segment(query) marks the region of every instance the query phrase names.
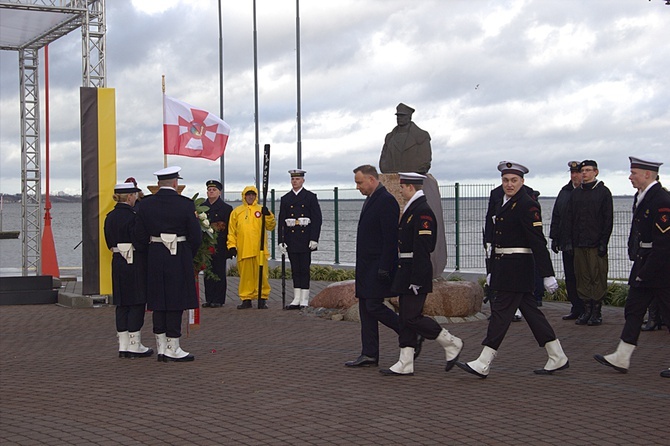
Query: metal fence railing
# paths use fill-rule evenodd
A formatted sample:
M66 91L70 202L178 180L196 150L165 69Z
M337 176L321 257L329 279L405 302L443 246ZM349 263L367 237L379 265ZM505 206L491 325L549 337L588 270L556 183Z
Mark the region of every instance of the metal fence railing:
M485 261L482 232L490 191L496 186L492 184L465 184L455 183L438 187L440 191L447 249L447 264L445 271L468 271L485 273ZM355 249L358 218L364 198L356 188L336 188L330 189L310 189L318 195L323 217L323 222L318 251L313 253L313 262L352 265L355 261ZM608 248L609 268L609 280L626 280L632 263L627 258L627 241L631 218L630 198L615 197L614 228ZM552 211L555 198L549 197L540 197L543 219L543 228L549 244L548 237ZM280 197L288 191L272 189L268 198L268 206L275 214L279 211ZM563 267L560 254L550 252L557 278L563 278ZM242 200L240 192L226 192L225 200L235 206ZM276 234L272 232L269 239L272 259L278 257Z

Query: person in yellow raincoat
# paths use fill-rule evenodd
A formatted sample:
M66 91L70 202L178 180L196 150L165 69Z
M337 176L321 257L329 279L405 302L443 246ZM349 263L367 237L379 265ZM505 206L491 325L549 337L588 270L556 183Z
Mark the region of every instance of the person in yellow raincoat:
M260 242L262 226L261 217L265 217L265 230L270 231L274 230L276 223L275 217L267 208L260 205L257 200L258 192L255 186L246 186L242 193L243 203L234 209L230 215L227 245L230 255L237 258L237 266L240 278L238 291L241 303L237 308L242 309L252 308L252 300L258 298L259 267L260 253ZM267 300L271 290L268 280L268 265L269 253L266 235L264 250L264 264L261 300L258 306L259 309L267 309Z

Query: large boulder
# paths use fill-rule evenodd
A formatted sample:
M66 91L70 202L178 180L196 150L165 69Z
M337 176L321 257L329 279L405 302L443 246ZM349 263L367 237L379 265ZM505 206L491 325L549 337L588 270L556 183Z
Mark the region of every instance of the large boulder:
M357 299L355 296L355 280L346 280L348 281L336 282L329 285L316 295L310 302L310 306L318 308L320 307L332 309L347 309L356 304L357 304Z
M465 281L447 281L443 279L433 280L433 292L427 296L423 314L427 316L463 317L476 315L481 310L484 294L482 287L476 283ZM357 313L357 300L355 296L355 284L353 280L336 282L325 288L310 301L310 307L350 310L345 316L345 320L356 320L356 316L352 313ZM391 298L389 301L396 311L399 311L398 298Z
M430 316L465 317L474 315L481 311L484 294L482 287L479 284L467 281L448 281L441 279L433 281L433 292L428 295L424 307L423 315ZM397 309L399 309L398 298L391 298L391 304Z

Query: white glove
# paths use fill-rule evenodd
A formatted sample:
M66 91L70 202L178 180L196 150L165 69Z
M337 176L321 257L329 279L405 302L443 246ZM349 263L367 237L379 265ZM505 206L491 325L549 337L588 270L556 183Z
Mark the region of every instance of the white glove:
M490 258L492 254L492 250L493 251L491 243L486 243L486 249L487 257Z
M309 249L313 251L314 250L316 250L318 246L318 242L314 241L310 241L309 244Z
M286 226L289 227L294 227L296 223L296 220L294 219L285 219Z
M280 250L281 255L286 255L287 253L287 245L285 243L281 243L278 245Z
M489 286L490 286L491 274L489 274L491 273L487 274L486 279L486 285Z
M311 222L310 218L302 217L300 218L298 218L298 224L302 226L306 226L310 224Z
M411 289L415 295L418 295L418 291L421 287L421 286L413 284L412 283L409 287L409 289Z
M558 289L558 284L554 276L549 276L551 277L547 277L543 278L543 282L545 290L551 294L555 293Z

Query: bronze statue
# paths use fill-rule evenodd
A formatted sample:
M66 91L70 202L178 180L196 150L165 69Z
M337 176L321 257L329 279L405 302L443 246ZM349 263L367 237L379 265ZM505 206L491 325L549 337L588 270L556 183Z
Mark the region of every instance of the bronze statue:
M386 136L379 163L380 171L384 173L411 172L425 174L430 170L432 156L429 133L421 129L411 120L414 109L400 102L396 109L397 126Z

